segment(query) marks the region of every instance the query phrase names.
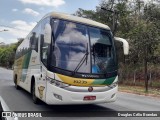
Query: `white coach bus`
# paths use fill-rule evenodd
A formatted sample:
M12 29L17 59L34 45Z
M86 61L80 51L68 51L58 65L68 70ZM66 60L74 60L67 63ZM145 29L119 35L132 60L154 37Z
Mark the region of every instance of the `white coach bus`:
M14 82L17 89L20 87L26 90L32 94L32 98L34 103L38 103L39 100L41 100L48 104L90 104L112 102L116 100L116 95L118 88L117 82L118 78L117 73L118 67L114 42L116 40L121 41L123 44L124 52L127 56L129 47L127 41L121 38L113 37L111 30L108 26L88 19L65 14L52 12L43 17L29 34L18 47L16 53L14 67Z

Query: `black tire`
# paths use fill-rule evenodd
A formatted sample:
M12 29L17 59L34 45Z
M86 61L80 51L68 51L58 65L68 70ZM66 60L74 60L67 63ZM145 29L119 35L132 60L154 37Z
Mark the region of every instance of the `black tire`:
M38 104L39 103L39 99L36 97L35 92L35 82L33 82L32 85L32 91L31 89L32 99L34 104Z
M15 88L18 90L21 88L19 87L18 84L17 76L15 75L14 80L15 84Z

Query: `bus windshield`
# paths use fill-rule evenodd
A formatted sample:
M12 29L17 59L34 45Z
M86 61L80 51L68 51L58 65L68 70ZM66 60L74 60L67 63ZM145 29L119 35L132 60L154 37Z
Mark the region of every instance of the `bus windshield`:
M93 27L86 25L69 21L54 19L53 26L53 45L52 58L51 63L53 67L59 68L65 70L71 71L75 71L79 73L86 73L105 74L107 71L109 66L115 64L114 49L112 42L112 39L110 31L104 29Z

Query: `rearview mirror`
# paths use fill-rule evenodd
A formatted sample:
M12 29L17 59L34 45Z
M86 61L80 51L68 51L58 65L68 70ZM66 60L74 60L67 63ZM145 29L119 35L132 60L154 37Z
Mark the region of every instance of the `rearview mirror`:
M123 47L124 55L128 55L129 53L129 45L127 41L125 39L117 37L114 37L115 40L123 43Z

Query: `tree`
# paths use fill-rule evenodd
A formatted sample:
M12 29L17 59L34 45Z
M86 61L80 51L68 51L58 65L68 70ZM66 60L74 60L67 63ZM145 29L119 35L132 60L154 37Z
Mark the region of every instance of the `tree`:
M143 62L144 66L144 70L145 86L146 92L148 92L148 68L147 70L148 66L148 62L151 62L150 59L153 55L154 51L157 46L158 42L159 42L158 37L159 36L156 28L154 24L146 22L147 21L141 21L136 28L131 31L130 32L130 38L132 43L131 44L133 47L133 52L132 50L133 54L137 54L138 58L139 59L135 62L138 62L140 65L142 60ZM135 52L137 53L134 53Z
M95 11L79 9L77 12L79 11L78 17L79 16L84 16L87 18L92 19L105 24L109 25L109 26L115 34L117 36L125 38L129 40L130 48L130 54L128 58L127 66L131 67L132 69L136 69L143 68L144 73L145 87L146 93L148 90L148 68L150 64L153 64L158 65L158 61L160 61L160 4L156 3L145 3L141 0L130 1L128 0L104 0L99 4L101 5L97 6ZM114 12L117 12L119 16L115 17L115 16ZM125 61L122 56L121 58L120 56L120 61ZM114 31L114 28L116 28L116 31ZM122 54L119 52L118 50L118 54ZM105 8L106 9L101 9L101 8ZM109 12L109 11L113 11L113 12ZM117 25L115 24L117 21ZM125 67L122 69L126 69ZM115 20L116 17L117 20ZM121 70L124 71L126 70Z
M16 50L19 45L22 41L24 39L20 39L18 42L10 45L5 45L7 46L0 47L0 65L6 67L12 67L13 63L14 63L14 61Z

